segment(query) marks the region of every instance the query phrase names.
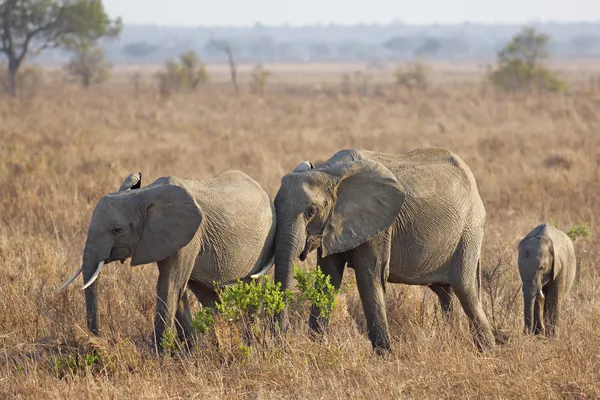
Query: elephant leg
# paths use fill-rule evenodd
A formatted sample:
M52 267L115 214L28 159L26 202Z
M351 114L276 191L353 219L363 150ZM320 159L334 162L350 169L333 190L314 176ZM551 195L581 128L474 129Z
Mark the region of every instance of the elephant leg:
M474 330L475 338L477 345L480 350L486 350L492 348L495 343L495 339L479 298L474 283L471 288L467 286L459 287L455 287L456 294L464 310L470 321L471 325Z
M157 297L154 327L153 341L155 346L162 352L161 341L166 330L173 328L175 317L184 291L187 278L183 276L179 273L175 273L177 268L172 267L171 263L167 261L159 262L159 275L157 283Z
M330 282L336 291L340 288L343 277L344 270L346 262L340 254L333 254L325 258L321 258L321 248L318 247L317 262L324 274L330 276ZM329 319L321 316L320 309L314 305L312 305L310 310L309 327L315 333L320 334L327 328Z
M181 301L175 315L175 322L179 339L183 341L192 336L193 335L192 322L192 318L190 309L190 305L188 296L184 288L184 292L181 298Z
M458 268L463 274L451 284L460 302L462 307L469 319L471 326L474 331L475 341L480 351L491 349L495 344L495 339L489 322L482 305L480 294L480 281L481 267L479 257L479 250L471 241L470 246L464 243L464 237L456 254L460 257L456 260Z
M214 306L218 299L218 297L214 289L196 282L190 281L188 283L188 287L192 292L195 296L198 301L203 308L208 307L214 307Z
M366 243L353 250L353 261L358 289L366 320L368 335L374 350L381 354L392 350L387 317L385 303L385 285L389 271L390 240L379 239L375 244Z
M546 330L545 325L545 317L546 319L545 310L545 306L546 302L545 299L538 295L537 294L534 306L534 323L533 332L537 335L544 334L545 330ZM543 291L547 289L544 288ZM546 295L546 293L543 294Z
M561 306L560 301L559 289L557 284L550 284L546 293L545 292L544 314L545 330L542 331L549 338L557 336Z
M450 284L432 284L427 286L438 296L438 299L441 307L443 318L445 323L449 323L450 321L451 314L453 310L453 302L452 304L453 296L453 290Z

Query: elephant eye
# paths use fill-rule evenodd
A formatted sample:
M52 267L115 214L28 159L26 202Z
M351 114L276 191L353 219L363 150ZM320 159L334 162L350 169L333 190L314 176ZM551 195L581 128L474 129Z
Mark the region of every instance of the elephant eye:
M539 264L541 265L538 267L538 270L543 270L544 269L544 265L543 264Z
M305 212L305 215L308 220L309 219L313 217L316 213L317 211L317 207L313 205Z
M114 228L113 230L112 228L112 232L115 236L116 235L122 232L122 228Z

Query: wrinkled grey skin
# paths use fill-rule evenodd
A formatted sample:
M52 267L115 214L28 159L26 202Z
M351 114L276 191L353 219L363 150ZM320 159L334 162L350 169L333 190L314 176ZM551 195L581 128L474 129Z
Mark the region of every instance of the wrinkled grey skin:
M576 258L572 241L564 232L548 224L544 223L535 227L519 244L518 251L518 266L523 286L524 308L524 324L526 332L545 335L551 337L557 335L561 305L571 288L576 274Z
M368 335L375 350L391 350L384 295L386 282L428 286L439 296L445 316L451 311L452 292L456 295L475 329L475 337L480 349L490 349L494 344L494 338L480 299L480 255L486 215L473 174L461 158L444 148L419 149L403 155L393 155L357 149L340 151L316 168L306 161L297 166L293 172L284 176L275 199L278 221L275 247L275 278L285 289L290 283L291 270L296 259L304 260L310 251L317 249L317 260L324 273L330 275L333 286L339 289L346 264L355 270L357 284L367 322ZM313 307L309 324L318 333L328 324ZM280 315L281 323L285 324L286 315Z
M151 184L141 188L141 174L130 174L117 192L102 197L92 215L84 250L82 267L84 282L89 282L100 262L123 261L131 257L131 266L157 262L159 274L156 290L157 296L153 341L158 342L166 328L172 328L175 320L180 336L191 335L191 316L185 292L186 284L203 306L210 306L216 299L213 281L223 284L232 283L238 279L245 281L267 272L273 264L276 217L273 202L259 184L240 171L226 171L206 181L183 180L172 176L159 178ZM97 281L85 290L88 327L93 334L99 334Z

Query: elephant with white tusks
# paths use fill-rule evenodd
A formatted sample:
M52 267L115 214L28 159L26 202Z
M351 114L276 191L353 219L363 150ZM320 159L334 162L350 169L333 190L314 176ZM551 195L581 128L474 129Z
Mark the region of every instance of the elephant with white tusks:
M576 260L573 243L569 236L562 231L548 224L544 223L537 226L522 239L518 247L518 266L522 283L524 302L524 324L526 332L537 334L543 334L548 337L555 336L558 328L561 306L572 286L576 273Z
M92 333L99 334L99 322L96 280L103 266L114 261L124 261L131 257L131 266L156 262L159 270L153 340L155 344L159 343L166 328L172 328L175 322L180 337L185 338L192 334L191 316L185 292L187 286L203 306L210 306L217 299L213 283L228 284L237 280L248 281L267 272L273 264L276 217L273 201L257 182L240 171L227 171L205 181L184 180L172 176L159 178L150 185L141 187L141 173L131 174L122 184L119 191L102 197L94 210L89 227L81 267L61 288L66 287L83 271L88 327Z
M369 339L376 352L392 350L384 298L386 282L428 286L437 294L446 318L451 309L454 292L475 329L476 342L481 350L493 347L495 340L480 299L480 259L486 214L472 171L459 156L444 148L426 148L399 155L356 149L340 151L316 167L306 161L297 166L293 172L283 176L275 201L278 221L275 245L275 280L285 288L289 286L293 262L297 259L304 260L310 251L317 249L317 260L324 273L330 276L334 287L339 288L346 265L354 269L358 288L366 319ZM321 317L317 308L312 308L309 326L319 333L327 324L327 320ZM281 313L280 322L286 327L286 315Z

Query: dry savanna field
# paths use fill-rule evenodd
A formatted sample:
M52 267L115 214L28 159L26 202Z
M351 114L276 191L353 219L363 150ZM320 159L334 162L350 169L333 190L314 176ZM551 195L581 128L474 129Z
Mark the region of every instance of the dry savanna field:
M442 66L433 72L432 85L425 91L411 91L393 84L390 71L368 71L342 80L343 67L328 66L324 72L273 68L273 78L262 94L251 93L241 70L241 93L237 96L223 75L197 90L161 98L150 71L133 78L136 69L114 70L112 80L86 90L63 81L57 71L45 71L42 80L24 90L19 100L0 99L0 398L105 398L408 398L591 399L600 397L600 237L596 217L600 212L597 195L600 191L600 87L590 83L596 67L584 64L564 68L565 79L572 85L568 93L507 95L484 85L478 68ZM307 332L307 308L296 309L284 344L268 341L243 350L232 331L221 325L199 338L196 350L159 357L148 344L153 324L157 270L155 263L130 269L129 262L108 264L99 279L102 336L93 338L87 331L81 277L61 293L57 288L78 268L91 214L100 197L116 190L128 173L142 171L145 185L167 174L189 179L206 179L228 169L243 170L275 197L281 177L304 159L319 163L343 148L356 147L400 154L423 146L443 146L459 154L474 172L488 215L483 252L485 310L501 344L487 354L475 350L466 317L458 305L451 325L442 322L437 299L428 288L388 285L386 300L394 352L381 358L372 352L352 271L347 272L325 341L314 340ZM588 222L591 235L575 241L579 272L562 314L560 337L550 340L522 335L522 300L516 258L518 241L536 225L551 218L563 229ZM315 254L299 265L314 269Z

